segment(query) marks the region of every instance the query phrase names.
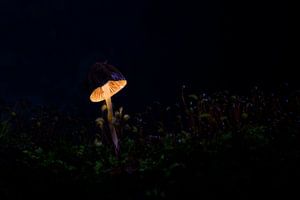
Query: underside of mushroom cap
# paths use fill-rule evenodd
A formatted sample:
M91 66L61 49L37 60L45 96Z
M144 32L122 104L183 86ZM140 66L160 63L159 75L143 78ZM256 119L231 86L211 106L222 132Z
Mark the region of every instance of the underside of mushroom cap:
M95 89L90 96L90 100L93 102L99 102L111 97L123 88L127 83L127 81L125 80L121 80L119 81L109 81L104 85ZM107 93L104 88L104 87L108 87L109 89L109 91Z
M93 102L99 102L106 99L107 98L109 98L115 94L123 88L127 83L127 82L122 74L113 66L106 63L97 63L92 66L88 76L90 88L91 92L90 99Z

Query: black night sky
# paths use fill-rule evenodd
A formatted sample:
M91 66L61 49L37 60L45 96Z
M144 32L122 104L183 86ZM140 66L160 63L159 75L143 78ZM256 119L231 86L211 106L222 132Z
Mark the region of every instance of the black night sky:
M117 95L125 106L132 107L136 105L143 107L147 104L157 100L173 103L178 94L181 85L185 84L198 91L205 90L231 89L240 91L254 84L261 83L268 87L283 81L295 82L295 73L289 53L289 41L287 1L273 1L269 3L262 3L261 1L231 2L219 0L207 1L182 2L150 0L133 0L127 1L115 0L90 2L86 1L48 0L39 1L33 0L27 1L3 0L0 4L0 23L1 27L0 38L0 96L8 101L26 98L38 103L58 103L83 102L88 104L88 95L85 90L84 83L88 69L97 59L103 59L116 66L126 77L128 81L128 85L124 91Z

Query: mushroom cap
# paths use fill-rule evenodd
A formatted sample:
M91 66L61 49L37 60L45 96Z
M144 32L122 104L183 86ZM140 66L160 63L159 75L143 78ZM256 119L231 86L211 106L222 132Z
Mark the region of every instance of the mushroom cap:
M112 96L121 90L127 83L127 82L123 75L113 66L106 63L104 63L96 62L91 68L88 75L88 78L91 91L90 100L93 102L99 102L108 98Z

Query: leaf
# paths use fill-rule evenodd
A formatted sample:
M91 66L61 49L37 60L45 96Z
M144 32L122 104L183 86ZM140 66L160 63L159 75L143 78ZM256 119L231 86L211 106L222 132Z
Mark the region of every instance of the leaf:
M95 121L98 126L102 129L103 129L104 121L105 120L101 117L100 117L95 120Z
M200 114L199 117L202 118L208 118L212 116L208 113L202 113L204 114Z
M123 107L120 107L119 110L120 115L122 115L123 111Z
M125 114L123 117L124 120L127 121L131 118L130 117L128 114Z
M198 96L194 94L192 94L188 96L190 98L196 100L198 100Z
M226 116L222 116L220 119L223 121L228 119L228 117Z
M103 113L106 109L107 111L107 107L106 104L103 104L101 108L101 110Z
M135 133L137 133L138 132L138 128L135 126L132 127L132 132Z
M248 114L244 112L243 112L241 116L242 119L247 119L248 118Z
M103 163L100 161L96 161L94 168L95 172L97 175L100 174L100 171L103 167Z

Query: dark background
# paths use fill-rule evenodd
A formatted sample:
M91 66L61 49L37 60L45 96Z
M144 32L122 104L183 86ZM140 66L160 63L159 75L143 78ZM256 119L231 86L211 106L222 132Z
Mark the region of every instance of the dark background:
M204 1L184 1L180 2L151 0L115 0L99 1L35 0L30 1L2 0L0 4L0 96L7 101L15 101L21 98L26 98L35 103L55 104L59 105L77 103L89 105L88 93L83 85L89 67L99 58L105 60L117 67L128 78L128 86L112 99L118 105L123 105L131 109L139 109L156 100L164 102L174 103L179 94L180 86L184 84L196 91L227 89L242 92L254 84L260 83L270 88L283 81L287 81L297 85L296 71L289 47L290 41L288 29L288 7L286 1L250 1L234 2L218 0Z

